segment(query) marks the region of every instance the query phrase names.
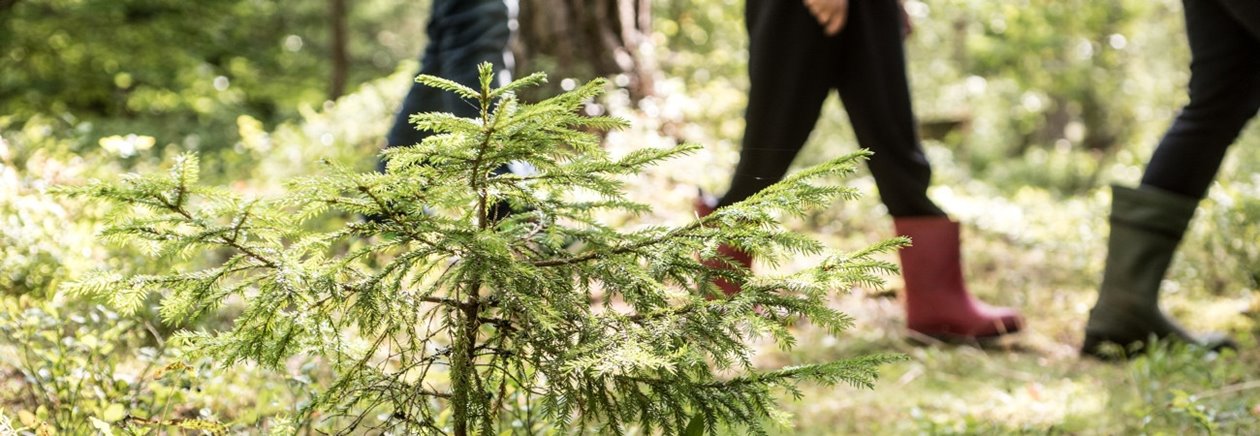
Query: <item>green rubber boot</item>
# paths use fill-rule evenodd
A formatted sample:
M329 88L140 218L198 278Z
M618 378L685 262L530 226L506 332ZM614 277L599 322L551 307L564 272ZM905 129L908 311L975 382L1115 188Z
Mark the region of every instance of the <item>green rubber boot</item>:
M1123 357L1101 353L1100 347L1107 342L1119 345L1127 352L1141 350L1151 338L1172 339L1214 349L1234 346L1225 335L1215 334L1197 337L1184 330L1160 310L1158 303L1160 285L1177 247L1197 207L1196 199L1148 187L1136 189L1114 186L1106 265L1097 303L1091 312L1086 328L1082 354L1105 359Z

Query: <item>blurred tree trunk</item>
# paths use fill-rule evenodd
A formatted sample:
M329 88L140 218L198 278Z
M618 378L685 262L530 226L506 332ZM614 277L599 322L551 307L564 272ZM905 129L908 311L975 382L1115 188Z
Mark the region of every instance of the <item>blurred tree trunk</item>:
M643 53L642 48L648 45L651 23L651 0L520 0L519 36L513 50L516 54L518 73L545 71L553 78L572 78L586 80L595 77L613 77L617 84L628 89L632 98L637 100L651 93L654 67L649 53Z
M344 94L348 76L349 63L347 45L347 13L346 0L329 0L329 13L331 21L332 38L331 51L331 75L329 93L329 99L334 100Z

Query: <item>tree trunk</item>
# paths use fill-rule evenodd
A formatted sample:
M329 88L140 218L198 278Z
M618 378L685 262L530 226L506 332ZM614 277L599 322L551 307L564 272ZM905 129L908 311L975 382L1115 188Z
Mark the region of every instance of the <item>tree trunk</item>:
M651 19L651 0L520 0L519 36L513 48L516 56L518 73L546 72L555 79L572 78L584 81L596 77L611 77L617 85L628 89L634 100L651 94L654 65L649 54L642 50L649 42Z
M329 100L335 100L344 94L348 75L349 63L347 45L347 13L346 0L329 0L331 27L331 75L329 93Z

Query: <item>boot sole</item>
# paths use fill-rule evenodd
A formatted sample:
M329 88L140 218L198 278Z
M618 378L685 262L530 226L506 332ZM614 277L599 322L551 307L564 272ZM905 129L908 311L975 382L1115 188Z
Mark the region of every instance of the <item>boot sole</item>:
M1083 357L1088 357L1107 362L1117 362L1130 360L1144 354L1151 343L1150 339L1124 341L1111 339L1103 336L1087 334L1082 345L1080 353ZM1157 339L1161 341L1176 341L1189 346L1205 348L1213 352L1219 352L1225 349L1237 349L1237 344L1230 338L1220 335L1211 335L1208 340L1202 342L1202 343L1169 337ZM1109 344L1119 348L1119 353L1104 350Z
M1086 335L1080 351L1081 356L1091 358L1105 362L1115 362L1126 361L1145 352L1147 341L1143 340L1127 342L1128 346L1121 342L1090 335ZM1107 344L1119 349L1119 353L1105 350Z

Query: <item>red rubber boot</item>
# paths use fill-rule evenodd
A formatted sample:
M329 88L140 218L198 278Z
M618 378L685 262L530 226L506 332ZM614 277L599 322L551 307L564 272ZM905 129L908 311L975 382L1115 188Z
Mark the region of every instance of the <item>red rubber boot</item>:
M968 291L962 275L960 245L959 224L945 217L894 218L897 235L911 237L912 245L899 251L905 284L907 323L909 329L928 336L945 339L978 339L994 337L1019 331L1023 326L1023 318L1013 309L991 306L977 299Z
M721 256L729 258L751 270L752 256L726 244L720 244L717 251ZM695 213L700 217L704 217L710 214L716 209L717 203L716 199L702 192L697 198L694 204ZM723 278L716 278L713 282L728 296L741 292L740 284L731 282ZM730 268L728 264L717 259L703 259L702 263L707 266L715 268Z

